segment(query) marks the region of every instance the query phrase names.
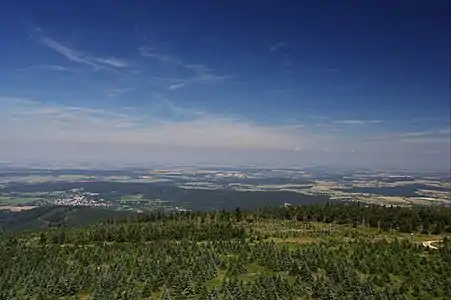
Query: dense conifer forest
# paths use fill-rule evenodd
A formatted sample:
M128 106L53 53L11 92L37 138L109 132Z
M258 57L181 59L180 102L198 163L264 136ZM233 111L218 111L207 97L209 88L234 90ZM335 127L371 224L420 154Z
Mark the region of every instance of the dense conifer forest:
M232 212L189 212L169 214L152 214L107 221L92 226L72 228L61 227L17 232L2 232L0 239L0 299L225 299L229 300L254 299L438 299L451 299L451 207L395 207L321 204L317 205L268 208L252 211L242 211L238 208Z

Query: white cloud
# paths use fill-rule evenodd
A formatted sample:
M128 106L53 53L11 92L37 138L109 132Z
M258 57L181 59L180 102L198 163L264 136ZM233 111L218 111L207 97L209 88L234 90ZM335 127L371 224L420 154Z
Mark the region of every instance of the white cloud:
M30 70L36 69L37 70L46 70L64 72L76 72L76 69L71 68L59 65L37 65L24 69L25 71Z
M278 50L287 46L288 46L288 43L286 42L280 42L276 43L270 46L270 48L269 48L271 52L274 52Z
M403 138L410 138L423 137L430 136L445 135L449 136L451 133L451 129L449 128L440 128L438 129L424 131L412 132L403 133L396 136L398 137Z
M184 63L182 59L171 55L164 54L157 52L154 48L148 47L142 47L138 48L138 50L141 56L155 59L163 63L175 66L189 71L194 74L183 78L157 78L158 81L168 83L167 88L170 90L177 90L181 88L185 87L191 84L200 83L216 83L225 81L231 78L231 76L220 75L216 75L210 68L204 65L200 64L188 64Z
M111 67L116 68L123 68L128 66L128 63L122 60L113 57L103 58L90 55L70 48L52 39L44 36L41 40L42 44L55 51L68 59L79 63L88 65L93 67L96 69L110 69Z
M173 84L169 85L169 90L176 90L181 88L185 86L186 86L187 82L185 81L186 82L182 82L175 84Z
M199 74L186 78L170 79L166 79L166 81L171 82L173 82L168 87L169 90L177 90L191 84L199 83L204 84L212 83L216 83L224 81L230 78L229 76L219 76L211 74L205 73L207 74Z
M151 47L143 46L144 47L140 47L137 49L141 56L145 57L152 58L159 60L160 62L173 64L178 65L183 65L183 63L179 58L165 54L158 53L155 49Z
M349 125L359 125L372 124L381 123L384 121L382 120L336 120L332 122L336 124Z
M451 146L451 139L448 137L423 137L419 138L418 137L414 138L407 138L402 140L407 143L420 144L427 144L431 145L432 144L440 144L446 147L446 145Z
M128 63L124 61L113 57L103 58L96 57L92 57L95 61L115 67L120 68L128 67Z
M76 107L58 106L51 106L36 102L31 102L27 105L19 104L8 108L6 115L10 117L8 123L3 120L4 124L0 130L2 138L20 138L26 140L48 140L90 142L110 142L138 144L196 147L217 147L255 149L261 148L274 149L282 149L305 148L312 144L313 140L306 135L301 138L296 135L299 129L287 126L265 126L224 116L217 116L200 111L181 108L166 100L161 102L155 108L154 114L157 118L160 111L164 110L174 117L182 120L175 123L169 119L154 119L151 115L145 118L136 112L126 112ZM126 131L116 131L115 128L130 128ZM19 118L10 118L15 116Z
M245 119L213 114L204 111L181 107L176 105L161 95L154 95L155 104L144 110L129 108L105 109L44 104L26 99L0 98L0 138L1 143L0 159L7 159L13 157L47 157L54 160L88 159L93 162L108 158L113 162L143 162L150 160L178 163L194 163L207 161L213 163L273 163L289 165L305 163L377 164L436 164L442 167L446 166L449 160L449 140L446 135L432 141L421 135L422 141L413 142L400 139L371 140L365 138L367 134L363 129L356 133L329 133L310 125L287 124L262 125ZM445 134L445 128L439 131Z
M131 92L135 91L135 88L127 87L125 88L115 88L107 90L106 93L107 97L112 98L118 97L119 96L125 93Z
M414 131L398 133L389 133L377 135L370 138L376 140L400 140L410 142L415 142L426 141L432 139L438 140L443 139L447 140L451 139L451 128L439 128L420 131Z

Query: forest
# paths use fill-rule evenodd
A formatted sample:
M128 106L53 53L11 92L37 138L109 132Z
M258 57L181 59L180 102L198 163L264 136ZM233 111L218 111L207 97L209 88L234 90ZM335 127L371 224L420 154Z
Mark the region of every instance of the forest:
M119 219L136 215L137 213L126 211L120 211L108 209L103 209L98 207L78 206L41 206L28 210L16 211L0 210L0 230L9 231L14 231L35 228L45 228L57 226L64 226L69 227L95 224L107 220Z
M225 299L229 300L256 299L451 299L451 207L390 207L354 204L317 204L304 206L270 207L249 211L237 208L233 211L165 213L128 216L114 220L105 220L95 225L71 228L65 226L14 232L2 232L0 238L0 299Z

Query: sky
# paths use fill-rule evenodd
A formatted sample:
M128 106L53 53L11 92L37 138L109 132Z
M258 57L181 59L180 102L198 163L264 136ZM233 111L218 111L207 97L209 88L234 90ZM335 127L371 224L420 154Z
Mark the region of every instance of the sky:
M268 166L338 165L357 167L386 167L450 169L450 2L446 0L291 1L281 0L188 0L127 1L111 0L45 1L3 0L0 13L0 162L19 162L139 164L171 163L178 164L263 165Z

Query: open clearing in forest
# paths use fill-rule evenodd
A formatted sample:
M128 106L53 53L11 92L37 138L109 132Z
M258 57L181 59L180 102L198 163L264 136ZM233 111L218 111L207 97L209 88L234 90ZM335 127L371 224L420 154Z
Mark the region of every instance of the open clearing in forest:
M16 205L33 202L33 201L40 200L40 198L30 197L25 198L21 198L5 196L0 196L0 205Z
M21 211L28 210L36 208L36 206L4 206L0 205L0 210L4 210L8 211L17 212Z
M424 247L436 250L438 249L438 247L432 244L436 244L442 242L439 240L432 240L430 241L426 241L422 243Z

